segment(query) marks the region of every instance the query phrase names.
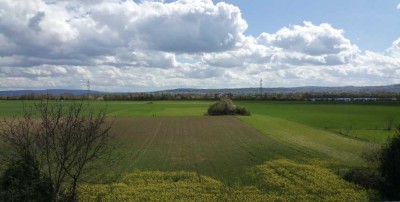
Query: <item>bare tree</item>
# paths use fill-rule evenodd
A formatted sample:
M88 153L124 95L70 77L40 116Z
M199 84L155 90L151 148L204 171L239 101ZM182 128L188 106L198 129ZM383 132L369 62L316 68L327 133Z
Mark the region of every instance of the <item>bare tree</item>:
M12 149L14 154L24 154L28 153L35 157L40 163L41 168L52 181L54 188L54 200L58 201L62 199L73 200L76 198L77 187L84 174L88 171L88 165L92 163L109 152L109 142L112 137L109 132L111 127L112 122L106 120L105 111L101 110L97 112L85 109L85 105L83 102L61 103L63 102L50 103L47 101L43 101L35 105L34 110L38 112L37 116L33 115L32 111L24 110L24 117L20 119L3 120L2 128L0 130L0 141ZM63 190L68 190L67 195L63 198Z

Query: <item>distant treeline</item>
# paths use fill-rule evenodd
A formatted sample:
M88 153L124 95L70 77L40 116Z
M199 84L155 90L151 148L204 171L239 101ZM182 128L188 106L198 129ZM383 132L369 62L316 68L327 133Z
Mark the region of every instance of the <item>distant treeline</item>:
M385 92L379 93L332 93L328 92L322 93L305 93L298 92L294 93L275 93L253 94L236 94L230 93L226 94L216 93L203 94L195 93L120 93L95 94L83 95L63 94L59 95L43 94L31 94L8 96L1 95L0 100L41 100L45 99L52 100L79 100L86 99L103 101L146 101L169 100L218 100L223 95L228 97L233 100L269 100L292 101L341 101L345 102L350 101L360 102L375 101L396 101L400 100L400 93L389 93Z

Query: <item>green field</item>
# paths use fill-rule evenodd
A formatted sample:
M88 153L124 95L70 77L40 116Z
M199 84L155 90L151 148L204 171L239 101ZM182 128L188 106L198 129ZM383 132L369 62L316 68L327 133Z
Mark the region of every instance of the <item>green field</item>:
M228 184L245 180L246 176L245 171L268 160L280 158L286 158L290 156L294 158L311 157L315 155L305 155L282 145L277 141L259 132L255 129L233 117L210 117L205 116L201 117L188 117L120 118L115 121L111 132L117 134L117 145L119 153L114 154L119 158L119 163L113 166L112 170L104 169L106 175L112 172L134 171L136 169L142 170L169 171L186 170L213 177ZM99 179L104 178L99 175Z
M400 103L395 102L383 103L318 103L312 102L254 101L242 101L236 103L248 108L253 114L278 118L331 132L340 135L366 141L382 143L393 134L394 125L400 122L400 117L396 115L400 113ZM174 116L203 116L208 106L213 102L201 101L157 101L153 102L145 101L141 102L137 101L124 101L102 102L91 101L90 104L93 108L106 108L109 116L116 117L151 117L155 116L159 117ZM21 114L23 105L28 107L33 105L34 101L0 101L0 117L8 117Z
M277 118L279 118L332 132L336 133L340 135L352 137L357 139L381 143L387 140L388 136L394 135L393 134L394 125L400 122L400 103L325 103L303 102L237 102L238 105L246 106L253 114L266 115ZM392 130L388 130L388 126L392 119Z
M97 181L112 179L116 176L124 176L135 172L139 177L144 170L160 177L161 182L170 182L158 171L167 172L187 171L191 175L207 176L227 187L228 191L213 194L223 200L224 194L244 193L238 197L238 201L245 196L255 200L263 201L280 194L270 190L279 190L283 193L292 192L295 198L281 198L281 200L301 199L306 200L319 200L313 197L324 191L320 190L314 192L312 187L307 188L307 183L314 182L307 177L310 169L328 169L314 179L325 179L329 175L336 176L338 170L366 166L365 162L360 157L361 153L374 142L383 144L394 132L394 123L399 122L400 103L323 103L301 102L265 102L247 101L235 102L240 106L244 106L252 112L252 116L239 116L235 117L225 116L217 117L203 116L211 102L203 101L165 101L143 102L99 102L93 101L88 104L93 109L107 108L107 116L115 120L112 130L116 137L114 142L115 148L111 157L112 162L105 165L99 165L96 174L89 175L91 179ZM22 101L0 101L0 117L9 118L22 112ZM350 185L345 184L337 190L348 190L358 199L366 196ZM104 188L99 185L94 191L85 192L89 198L94 194L100 194ZM296 174L302 180L289 185L283 179L295 179ZM209 196L207 187L199 188L199 192ZM291 166L298 168L287 172L279 169ZM273 180L259 181L264 174ZM34 101L23 102L26 107L33 106ZM142 188L137 187L130 191L135 193ZM390 119L392 123L392 130L388 130ZM298 189L310 190L302 194ZM169 197L178 197L174 194L169 195L165 193ZM130 183L120 182L126 186ZM261 167L265 173L260 172ZM210 183L211 187L217 185Z

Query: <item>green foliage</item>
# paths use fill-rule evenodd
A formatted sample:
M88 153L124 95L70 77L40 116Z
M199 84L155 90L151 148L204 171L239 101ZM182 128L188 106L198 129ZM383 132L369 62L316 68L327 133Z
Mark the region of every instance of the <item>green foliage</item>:
M216 102L209 106L208 110L208 114L211 115L232 115L236 114L236 106L232 101L232 100L225 98L224 98L219 101Z
M370 144L366 146L364 150L361 154L361 158L367 162L367 164L368 168L372 170L376 170L379 168L380 164L381 157L382 153L382 146L383 145L374 143L375 144Z
M237 107L236 110L236 114L240 115L249 116L251 115L250 111L244 107Z
M400 124L396 128L396 136L390 139L387 144L383 147L382 151L381 160L380 171L385 183L383 189L383 194L390 200L400 200Z
M358 168L354 169L351 169L344 174L343 178L348 181L359 185L367 189L371 189L378 190L380 189L383 183L383 180L381 176L376 172L372 169L365 169Z
M31 155L25 155L20 159L12 164L4 173L0 180L1 185L0 198L1 201L39 201L37 202L46 201L52 201L53 193L53 188L51 180L43 175L41 173L39 169L38 164Z
M222 98L220 101L216 102L209 106L208 111L208 115L214 115L212 116L219 115L250 115L250 113L246 108L242 107L237 107L233 102L233 101L227 98Z

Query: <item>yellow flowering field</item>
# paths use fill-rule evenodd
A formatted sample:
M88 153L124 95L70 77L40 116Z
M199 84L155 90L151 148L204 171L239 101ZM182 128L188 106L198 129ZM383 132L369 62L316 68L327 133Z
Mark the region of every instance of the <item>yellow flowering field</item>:
M338 176L326 169L315 165L301 164L284 159L267 162L255 168L256 179L253 185L245 185L232 187L228 187L216 180L205 176L201 176L194 172L179 172L137 171L126 175L119 181L108 185L100 184L85 184L80 187L79 200L82 201L368 201L368 197L365 190L343 180Z

